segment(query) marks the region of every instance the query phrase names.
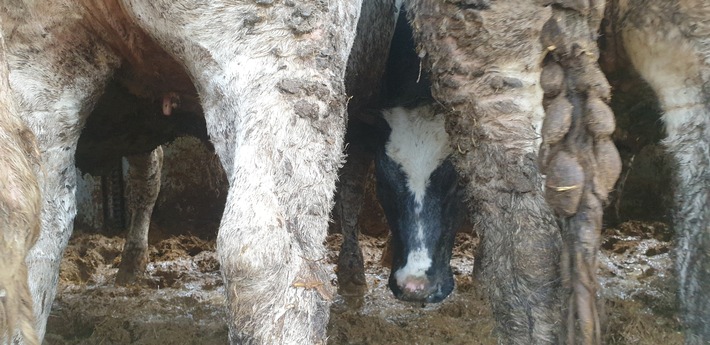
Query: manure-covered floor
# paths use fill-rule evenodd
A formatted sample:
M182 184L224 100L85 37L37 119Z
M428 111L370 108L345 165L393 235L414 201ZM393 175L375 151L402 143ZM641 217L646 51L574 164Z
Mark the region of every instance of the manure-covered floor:
M140 286L124 288L112 286L124 240L76 231L70 243L62 263L60 285L49 321L45 345L89 344L93 345L130 344L226 344L227 328L224 320L222 283L212 241L206 241L194 236L161 236L159 231L151 237L149 276ZM472 277L473 257L478 238L465 234L459 234L456 243L453 264L457 285L455 292L444 303L427 305L401 302L394 299L386 286L388 270L380 265L380 257L385 244L385 238L362 237L369 289L360 309L352 309L338 295L332 308L328 344L495 344L493 321L479 282ZM628 222L614 229L606 229L600 266L601 282L604 287L606 326L605 337L608 344L682 344L682 338L678 324L670 257L671 235L664 223ZM329 235L329 264L333 269L340 241L340 235ZM331 282L336 283L334 273Z

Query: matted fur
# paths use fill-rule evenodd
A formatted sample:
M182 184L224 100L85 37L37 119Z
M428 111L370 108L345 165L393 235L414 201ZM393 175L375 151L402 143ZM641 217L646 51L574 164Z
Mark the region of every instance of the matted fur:
M330 291L320 259L324 256L323 242L338 168L341 164L346 101L343 78L361 6L359 0L322 2L149 0L0 1L2 33L6 35L10 78L19 116L37 138L39 150L42 231L27 260L40 340L55 292L59 261L71 231L75 208L74 152L81 127L109 78L121 80L132 92L148 97L176 91L204 107L208 130L229 179L230 190L218 240L218 250L228 293L230 340L235 343L324 343ZM455 1L413 0L407 4L425 64L431 69L434 95L450 112L445 123L452 139L455 159L479 227L484 230L481 265L503 343L520 344L558 342L561 314L559 263L561 242L551 212L541 193L542 180L535 162L544 112L541 104L540 71L546 47L539 44L543 23L554 14L587 23L558 37L585 36L589 41L603 8L599 1ZM639 71L652 83L666 110L667 144L680 166L676 223L681 239L677 256L688 343L707 342L708 260L708 233L708 79L708 5L700 0L675 1L649 0L635 2L639 8L620 6L630 19L623 38ZM9 298L4 310L20 307L28 314L29 300ZM31 169L25 165L20 186L33 189ZM670 58L652 51L661 45L684 54ZM19 253L11 257L19 272L17 281L24 281ZM23 222L36 219L36 208L28 204ZM596 83L604 78L581 70L580 75ZM589 55L579 55L594 61L596 50L590 46ZM27 316L15 324L27 331ZM3 145L9 147L32 152L22 145ZM598 133L608 134L608 126L601 126ZM21 194L34 203L31 191ZM15 151L1 158L22 156ZM32 236L25 238L25 251Z
M86 15L77 4L60 0L50 2L38 1L1 1L2 30L6 37L6 48L10 70L10 83L14 94L19 115L36 137L40 155L41 174L37 177L42 198L41 213L41 230L37 242L27 256L29 283L34 305L37 331L40 342L44 335L48 315L55 296L61 257L69 239L76 210L75 199L76 180L74 162L74 154L81 127L110 74L119 64L119 59L93 37L79 21Z
M258 1L124 1L62 0L50 2L28 0L2 3L3 33L13 33L8 45L11 74L9 80L16 90L20 115L37 136L45 175L41 177L43 227L38 242L28 258L40 338L55 294L59 261L70 234L76 209L73 161L78 135L87 115L110 77L121 79L132 92L152 96L139 86L146 84L160 93L173 88L192 97L192 87L181 82L192 80L205 114L209 134L231 183L218 240L218 252L228 293L230 337L232 343L324 343L330 302L330 285L320 259L326 254L323 245L336 177L342 158L346 97L343 83L346 61L352 44L360 8L360 1L309 1L289 3Z
M28 285L25 256L36 240L39 233L40 192L36 180L38 153L33 135L17 116L8 81L8 68L5 52L4 35L0 31L0 168L0 220L0 344L10 344L16 336L27 345L40 345L35 331L31 297Z
M682 322L687 344L707 344L710 340L710 88L710 3L702 0L674 1L653 0L637 1L619 0L618 12L614 13L626 51L635 68L654 90L662 107L667 136L664 142L675 163L675 206L673 222L677 237L675 254Z
M415 37L420 45L419 51L431 73L433 95L448 111L446 124L454 149L453 159L464 182L468 203L474 213L472 219L483 233L480 267L491 302L501 343L508 344L529 344L554 343L558 341L562 306L559 267L561 243L559 232L541 189L542 181L534 160L539 142L539 130L544 112L541 104L542 92L538 83L543 50L538 40L543 23L550 15L550 10L531 1L481 1L466 5L455 1L417 0L409 2Z

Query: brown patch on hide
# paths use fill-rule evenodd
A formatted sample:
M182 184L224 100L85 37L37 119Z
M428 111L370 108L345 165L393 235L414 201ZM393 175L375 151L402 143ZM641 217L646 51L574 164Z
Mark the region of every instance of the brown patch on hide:
M318 105L304 100L298 100L294 105L294 110L295 114L303 118L307 118L313 120L318 120L319 116L319 112Z
M300 97L305 96L314 96L320 99L326 98L330 94L327 86L316 82L301 79L290 78L281 80L277 83L277 87L283 94L292 95Z
M287 18L287 24L294 34L301 35L312 32L318 25L317 19L321 16L313 12L322 11L322 9L315 5L310 3L297 3L290 17Z

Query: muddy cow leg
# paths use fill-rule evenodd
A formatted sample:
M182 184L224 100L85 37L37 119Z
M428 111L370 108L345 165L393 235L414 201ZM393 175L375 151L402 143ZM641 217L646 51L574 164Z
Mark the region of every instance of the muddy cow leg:
M673 216L673 226L677 234L676 265L679 281L679 296L682 318L685 329L686 344L707 344L710 340L710 107L710 94L706 90L702 100L685 109L665 107L664 121L666 125L667 136L665 143L669 152L675 160L675 208ZM655 90L660 94L670 95L679 90Z
M9 344L13 342L13 337L27 345L39 345L35 330L34 316L32 306L32 300L29 289L25 257L39 235L40 219L40 203L41 197L36 177L38 170L39 157L34 136L19 118L9 89L8 70L3 34L0 30L0 168L0 226L0 278L0 344Z
M346 139L348 143L347 153L348 157L344 167L342 168L334 216L339 218L343 240L337 263L338 289L339 295L357 297L349 302L357 304L362 301L358 297L363 296L367 289L364 271L362 252L358 240L359 231L358 218L363 202L365 178L373 155L363 141L364 132L372 129L365 129L360 119L371 122L372 118L365 109L374 105L380 97L380 90L379 86L385 70L386 61L398 11L393 0L363 1L355 39L349 56L346 74L346 85L348 94L353 96L348 105L350 122Z
M497 330L502 344L557 343L560 330L561 309L559 267L561 239L552 214L546 203L541 189L542 181L535 162L543 109L541 105L542 93L538 83L543 52L539 42L540 29L551 13L548 8L535 5L535 1L482 1L478 4L424 0L410 1L415 37L420 44L420 54L431 69L433 96L449 110L446 125L452 141L456 166L464 180L469 206L476 209L477 220L485 234L481 243L486 256L482 264L482 274L497 323Z
M3 2L3 31L6 35L6 42L10 72L10 84L14 92L19 115L35 135L39 147L41 168L38 177L42 198L40 235L35 245L30 251L26 259L29 273L29 283L34 305L38 336L41 342L44 335L46 323L55 295L61 257L71 234L76 208L75 198L76 178L74 155L81 128L111 73L118 66L118 60L103 46L87 33L77 21L83 16L78 9L66 7L62 4L9 2ZM53 16L34 16L45 11ZM27 6L42 6L41 10Z
M710 88L710 35L710 6L701 1L665 1L655 0L637 4L621 2L619 18L628 18L620 23L624 46L634 66L653 88L664 111L663 117L667 134L665 145L675 161L675 208L673 216L673 226L677 234L676 267L679 284L679 297L686 344L707 344L710 340Z
M129 226L126 238L126 243L122 254L121 263L116 278L116 284L123 285L135 282L137 278L144 274L148 259L148 234L152 212L160 190L160 179L163 161L163 148L159 146L148 154L140 154L126 157L129 165L128 172L127 194L129 217Z
M360 232L358 224L358 217L363 203L365 178L372 158L370 154L358 145L350 142L347 152L348 156L347 161L341 170L340 182L334 214L340 219L341 230L343 237L343 242L339 253L337 265L338 289L339 294L346 297L350 296L355 297L363 296L367 290L367 283L365 279L363 257L358 238Z
M126 0L126 7L138 24L184 64L195 83L204 109L209 133L229 180L230 187L218 236L217 249L227 293L230 341L236 344L297 344L324 343L332 288L322 263L326 253L324 244L338 169L342 162L345 98L343 79L346 61L352 42L360 7L358 1L305 1L290 5L279 2L255 1L215 1L205 2L165 0Z

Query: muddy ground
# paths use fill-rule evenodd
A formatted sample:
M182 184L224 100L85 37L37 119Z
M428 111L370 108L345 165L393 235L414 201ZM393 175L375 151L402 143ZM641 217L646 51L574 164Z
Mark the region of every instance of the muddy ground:
M122 238L83 233L78 231L71 241L62 264L58 294L49 321L45 345L93 344L226 344L227 329L222 308L223 288L214 251L214 242L193 236L183 236L160 238L159 234L152 235L148 276L139 286L125 288L113 286L123 242ZM441 304L427 305L400 302L393 298L386 286L388 270L380 265L380 257L387 239L363 236L363 243L369 287L369 291L360 309L349 307L341 297L336 297L331 314L329 344L495 344L492 318L479 283L472 277L473 257L478 238L467 234L458 234L453 262L457 285L454 294ZM682 338L678 324L669 250L671 237L667 226L662 223L627 222L615 229L606 229L600 266L601 282L605 288L606 342L610 344L682 344ZM330 266L335 263L340 236L336 234L328 237ZM333 284L338 283L333 273Z

